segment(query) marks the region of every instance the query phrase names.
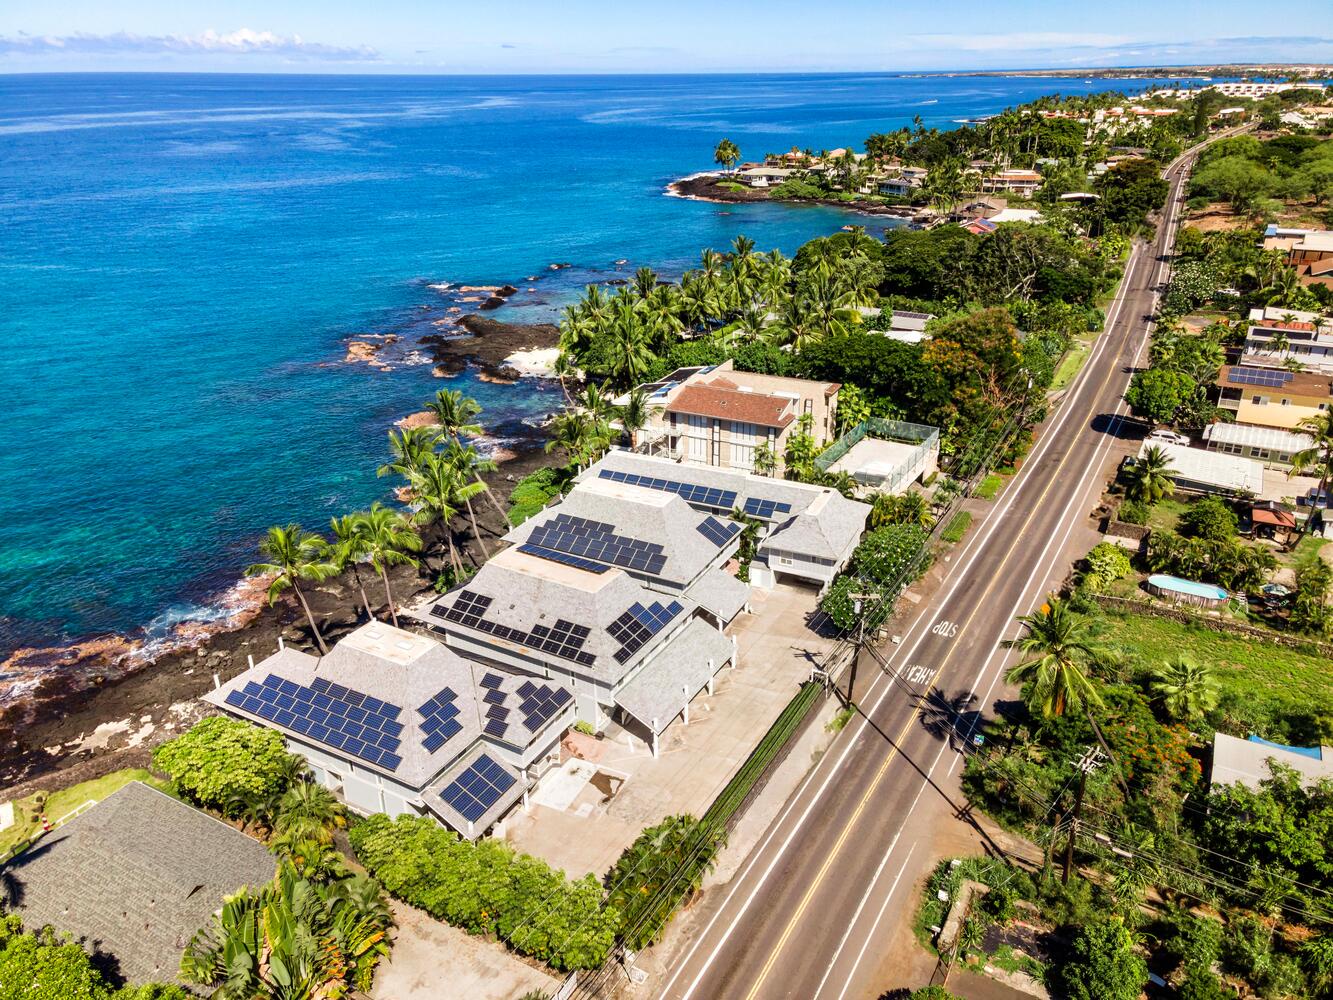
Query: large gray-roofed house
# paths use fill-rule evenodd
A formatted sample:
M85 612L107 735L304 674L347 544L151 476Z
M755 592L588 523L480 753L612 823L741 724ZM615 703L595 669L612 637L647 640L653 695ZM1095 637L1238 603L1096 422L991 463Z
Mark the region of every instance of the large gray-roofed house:
M1333 779L1333 747L1300 748L1284 746L1252 736L1248 741L1219 732L1214 737L1210 782L1215 789L1236 783L1255 790L1260 789L1262 781L1271 777L1271 762L1296 770L1299 774L1302 784L1308 787L1321 780Z
M860 539L871 509L869 505L847 499L831 488L758 476L735 470L689 464L623 451L612 451L578 477L579 485L596 478L678 495L696 509L724 513L737 508L767 524L767 534L758 546L758 560L763 566L752 567L752 580L764 582L762 569L826 586L847 563Z
M552 680L574 692L578 717L594 723L622 708L639 723L648 724L619 702L620 692L632 683L641 691L650 686L673 694L687 688L686 705L727 662L734 662L734 643L722 636L720 623L703 624L698 603L683 594L672 596L647 589L621 569L594 563L587 566L518 549L509 548L492 557L466 584L406 614L444 633L451 649L508 670ZM679 641L696 621L716 634L729 652L721 658L714 647Z
M584 480L564 498L510 531L504 538L529 553L582 558L609 567L616 566L652 590L676 596L684 593L727 625L746 604L749 587L721 569L739 546L742 527L726 516L697 510L675 494L597 478Z
M559 686L491 669L462 657L435 639L371 621L338 642L323 659L286 647L203 697L227 712L283 732L290 749L306 758L317 781L339 794L357 812L420 815L429 810L469 838L481 835L543 771L558 759L558 740L572 720L573 696ZM441 798L450 783L427 793L479 747L506 774L505 795L492 797L484 810L458 823Z
M244 886L257 887L273 880L276 861L263 845L235 829L140 782L131 782L46 836L0 869L11 890L12 906L30 930L48 924L75 937L90 952L114 957L118 975L131 983L176 981L181 954L195 932L206 925L225 897Z

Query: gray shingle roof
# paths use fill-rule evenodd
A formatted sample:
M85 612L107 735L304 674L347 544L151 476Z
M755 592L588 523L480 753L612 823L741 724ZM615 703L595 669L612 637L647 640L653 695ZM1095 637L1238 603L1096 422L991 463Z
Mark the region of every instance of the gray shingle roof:
M422 799L427 807L448 825L470 839L478 837L513 805L521 797L527 786L526 779L483 745L478 745L457 761L423 792ZM441 796L443 792L485 755L508 776L513 783L492 802L478 818L470 821Z
M712 568L707 571L692 585L686 590L686 595L728 624L744 608L750 597L750 586L721 568Z
M664 731L689 702L707 683L709 679L733 654L732 644L727 637L701 619L695 618L665 652L644 666L615 696L615 703L656 734Z
M263 845L223 823L142 783L132 782L75 818L2 867L4 879L14 883L17 910L30 930L48 924L73 935L87 950L115 956L119 974L130 982L175 981L182 949L228 896L243 886L257 887L273 879L276 861Z
M716 544L697 529L712 515L694 509L677 495L595 479L584 480L559 503L546 509L510 531L505 540L515 544L527 542L534 531L562 516L582 518L611 526L617 535L660 545L666 561L662 571L651 576L685 587L717 558L722 549L735 546L735 537L724 546Z
M596 573L538 558L510 547L494 556L465 584L410 614L426 624L531 658L535 657L614 684L660 644L682 618L692 615L696 605L686 597L674 598L649 590L618 568ZM674 601L680 605L680 613L636 651L620 661L616 657L623 644L608 631L633 607L665 606ZM543 634L562 620L588 630L579 651L588 655L583 662L564 659L542 649ZM452 608L455 612L477 597L488 601L484 611L485 628L444 618Z
M775 549L839 561L851 553L863 532L871 509L869 505L848 500L835 490L826 495L776 527L759 545L760 552Z
M410 787L422 788L479 738L496 738L522 750L545 726L533 731L522 725L523 714L516 709L503 732L484 733L492 702L485 701L489 688L482 686L483 675L496 672L460 656L435 639L402 630L381 622L370 622L343 638L322 660L287 647L203 697L229 712L282 731L297 741L318 746L320 750L381 772ZM304 687L320 679L365 694L400 709L395 721L401 727L393 753L402 759L398 767L384 766L314 737L313 730L305 732L226 701L231 692L244 693L250 685L261 684L271 675ZM499 688L507 696L517 691L525 679L504 672ZM437 724L430 721L429 705L447 690L454 696L441 698Z

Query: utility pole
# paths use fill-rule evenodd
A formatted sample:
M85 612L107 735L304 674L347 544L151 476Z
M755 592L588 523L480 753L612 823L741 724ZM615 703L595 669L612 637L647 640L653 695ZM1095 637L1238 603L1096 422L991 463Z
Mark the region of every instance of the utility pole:
M1067 885L1073 864L1075 844L1086 787L1087 776L1104 762L1104 755L1099 747L1089 747L1074 765L1079 770L1079 780L1074 809L1070 822L1070 829L1063 868L1062 883Z
M865 631L865 617L864 612L870 602L879 600L879 595L871 593L854 593L849 596L853 603L854 612L857 620L857 632L851 666L851 670L847 692L847 702L849 707L855 706L854 690L859 662L862 652L866 644Z

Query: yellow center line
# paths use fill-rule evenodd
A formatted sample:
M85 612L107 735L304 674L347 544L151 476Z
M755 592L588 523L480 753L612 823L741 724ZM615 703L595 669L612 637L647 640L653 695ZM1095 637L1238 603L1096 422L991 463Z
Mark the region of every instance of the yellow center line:
M917 706L910 715L899 734L890 753L881 765L800 903L785 927L781 936L747 995L747 1000L754 1000L814 895L819 888L880 782L897 755L898 747L922 710L929 694L953 651L951 647L924 689ZM991 580L967 616L968 623L986 603L991 591L1001 579L1007 578L1003 570L1019 548L1017 543L1042 507L1044 500L1061 476L1063 469L1072 454L1066 449L1046 486L1031 507L1022 527L1012 536L1015 540L1007 550ZM1114 365L1103 378L1094 398L1100 398L1117 369Z

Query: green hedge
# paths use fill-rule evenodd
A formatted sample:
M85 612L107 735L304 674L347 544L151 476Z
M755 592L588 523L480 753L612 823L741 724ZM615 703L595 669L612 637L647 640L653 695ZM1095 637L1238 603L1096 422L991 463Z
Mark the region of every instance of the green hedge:
M516 526L538 513L559 493L567 486L570 480L570 473L566 470L548 467L540 469L519 480L512 489L509 499L511 505L508 515L510 523Z
M126 986L118 990L107 981L82 947L67 936L60 936L50 928L43 928L34 933L25 933L18 916L0 914L0 1000L189 1000L190 995L178 985L163 983Z
M574 882L539 859L519 854L502 842L487 839L472 845L428 818L403 816L393 820L382 814L370 817L348 832L359 861L396 897L472 934L494 934L516 951L534 957L561 971L599 966L611 948L621 924L621 911L613 905L604 906L602 888L590 874Z
M199 805L227 810L239 798L267 796L285 790L293 772L292 755L287 753L283 736L276 731L224 716L213 716L200 721L184 734L153 750L153 767L169 775L180 791Z

